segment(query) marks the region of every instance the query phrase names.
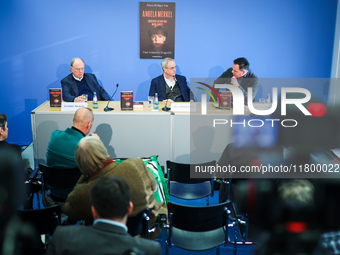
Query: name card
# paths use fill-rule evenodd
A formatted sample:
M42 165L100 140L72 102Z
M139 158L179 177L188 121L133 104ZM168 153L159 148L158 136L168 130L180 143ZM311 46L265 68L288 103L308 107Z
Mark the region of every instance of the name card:
M62 102L61 111L72 111L74 112L80 108L84 107L88 107L88 106L87 102Z
M171 103L171 111L176 112L186 112L195 111L196 109L196 105L195 103L185 102L179 102L174 103Z

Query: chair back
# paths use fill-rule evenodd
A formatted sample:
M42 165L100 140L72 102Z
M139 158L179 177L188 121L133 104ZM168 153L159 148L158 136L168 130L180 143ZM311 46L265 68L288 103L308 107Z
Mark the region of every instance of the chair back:
M198 232L209 231L224 227L227 223L228 217L228 209L230 202L226 202L221 204L208 206L188 206L174 203L170 202L168 205L168 211L169 217L172 221L172 226L186 231Z
M40 235L47 234L52 234L56 227L61 224L61 208L59 205L55 205L50 207L40 209L30 210L19 210L18 213L20 217L23 221L32 223L33 224Z
M66 195L70 193L79 179L81 175L79 168L60 168L50 167L46 165L42 164L39 164L39 169L41 173L42 177L42 181L45 189L50 189L51 191L55 190L59 193Z
M149 229L149 209L146 209L137 214L138 215L128 217L127 221L128 233L132 236L143 235L147 238L149 239L148 231Z
M190 175L191 169L195 169L196 166L212 166L216 165L216 161L212 161L200 164L188 164L178 163L169 160L166 162L167 166L168 189L170 195L181 199L185 199L190 200L199 199L207 197L207 206L209 203L209 196L213 196L213 178L191 178Z
M169 229L167 233L167 253L169 247L174 246L187 250L198 251L211 249L217 247L222 244L227 244L228 240L228 211L227 207L230 202L226 202L218 205L197 207L182 205L170 202L168 205Z

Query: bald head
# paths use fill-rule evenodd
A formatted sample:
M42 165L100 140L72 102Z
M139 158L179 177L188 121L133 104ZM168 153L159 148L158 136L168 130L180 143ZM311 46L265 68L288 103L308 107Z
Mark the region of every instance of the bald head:
M73 118L73 126L78 129L80 130L86 135L90 132L94 119L94 115L91 109L86 107L82 107L84 108L79 108L75 113L74 117Z

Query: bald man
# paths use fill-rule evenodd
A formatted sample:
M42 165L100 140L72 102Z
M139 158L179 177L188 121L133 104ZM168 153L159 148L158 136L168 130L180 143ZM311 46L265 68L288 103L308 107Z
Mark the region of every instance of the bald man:
M74 155L76 147L81 139L90 133L94 119L94 115L91 109L83 107L77 110L73 118L73 126L63 131L61 130L56 130L52 133L50 142L47 148L47 152L46 156L47 160L47 165L52 167L73 168L77 167Z
M80 139L84 137L90 133L94 119L94 115L91 109L86 107L78 109L75 113L73 119L73 126L63 131L61 130L55 130L51 135L51 139L47 148L47 152L46 156L47 160L47 165L51 167L70 168L74 168L78 167L75 158L75 151ZM66 199L67 195L59 193L55 190L51 190L51 194L48 194L43 197L43 202L45 206L51 204L47 204L48 199L50 195L53 199L51 200L59 199L63 200ZM99 138L95 133L90 135L96 136Z

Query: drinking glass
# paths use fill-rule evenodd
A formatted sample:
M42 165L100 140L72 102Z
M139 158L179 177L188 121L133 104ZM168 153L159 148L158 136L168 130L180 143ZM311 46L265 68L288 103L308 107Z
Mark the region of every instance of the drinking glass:
M88 94L82 94L82 97L85 101L86 103L88 100Z
M151 108L153 107L154 96L148 96L148 107Z

